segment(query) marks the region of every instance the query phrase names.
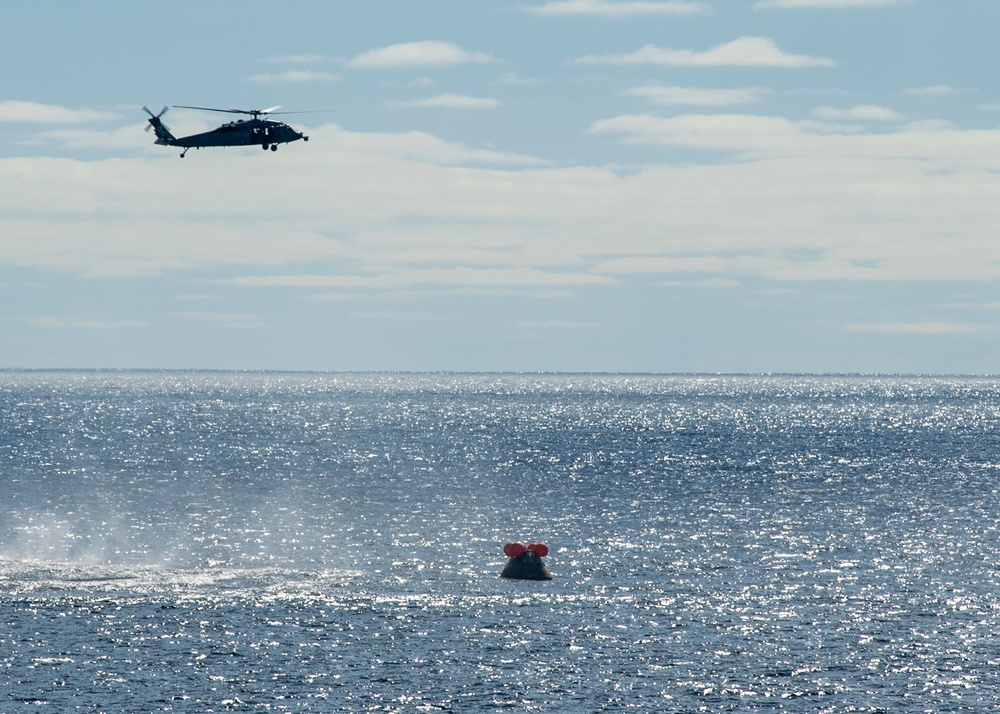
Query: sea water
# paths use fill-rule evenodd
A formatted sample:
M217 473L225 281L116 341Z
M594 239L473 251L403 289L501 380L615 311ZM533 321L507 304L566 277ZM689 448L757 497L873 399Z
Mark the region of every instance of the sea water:
M842 712L985 712L1000 708L1000 486L1000 379L911 377L0 372L0 711L7 712L366 712L473 711ZM547 541L550 582L501 580L505 541Z

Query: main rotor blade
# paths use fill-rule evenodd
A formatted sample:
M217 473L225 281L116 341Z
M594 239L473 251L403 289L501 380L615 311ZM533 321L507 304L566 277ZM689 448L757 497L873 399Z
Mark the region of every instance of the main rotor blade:
M287 115L298 114L321 113L329 113L336 112L339 110L333 109L326 109L322 110L311 110L297 111L275 112L269 112L269 114L274 115Z
M215 108L185 105L172 105L177 108L184 108L205 111L228 113L243 114L255 117L263 115L284 115L297 114L320 113L336 112L338 110L333 109L279 112L281 105L277 105L266 109L255 110L238 109L234 108L230 109Z
M173 105L178 108L184 108L207 111L243 114L254 116L271 113L280 108L280 105L264 109L255 109L251 110L239 109L227 109L203 107L183 105Z
M228 113L235 113L250 114L253 113L239 109L226 109L181 105L173 105L177 108L185 108L198 110L219 112Z

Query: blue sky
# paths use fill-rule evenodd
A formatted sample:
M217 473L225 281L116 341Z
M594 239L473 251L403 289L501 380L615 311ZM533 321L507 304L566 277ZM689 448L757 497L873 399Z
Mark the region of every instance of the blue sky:
M2 4L0 56L6 69L0 88L0 367L543 371L997 373L1000 348L1000 103L994 35L1000 8L994 0L573 0L374 2L79 2L37 0ZM253 147L191 151L182 162L173 148L153 145L142 109L179 105L337 111L283 117L311 138L265 153ZM174 108L164 118L177 136L211 129L228 117Z

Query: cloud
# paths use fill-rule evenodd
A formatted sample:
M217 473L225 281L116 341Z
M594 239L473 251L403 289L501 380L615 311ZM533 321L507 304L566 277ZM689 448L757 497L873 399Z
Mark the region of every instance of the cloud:
M252 276L222 280L226 284L244 287L344 288L373 290L396 289L418 286L516 286L520 287L597 285L608 284L615 281L607 276L548 271L532 268L494 268L450 267L444 268L409 269L376 275L343 274L339 275L308 275Z
M902 93L913 96L945 96L954 93L954 88L948 85L930 85L932 86L919 87L907 89Z
M985 286L1000 279L1000 247L994 232L1000 221L1000 130L910 130L903 127L855 134L817 133L805 123L751 114L699 114L671 117L621 116L594 123L595 135L641 143L644 164L627 166L551 165L538 158L444 141L428 133L355 132L330 124L310 128L310 144L295 144L265 156L253 148L198 152L181 162L173 152L150 146L128 159L0 158L1 266L92 278L187 275L193 292L297 291L302 299L411 299L415 295L478 295L567 297L629 281L698 280L721 286L732 280L756 287L786 286L796 281L981 281ZM687 150L680 164L672 147L718 152L699 164ZM214 318L251 326L257 321L230 316Z
M993 311L1000 310L1000 301L989 301L991 302L977 303L972 303L968 302L960 303L948 303L940 305L940 307L948 309L979 310Z
M294 54L290 55L277 55L266 58L262 62L274 64L310 64L323 62L328 60L327 56L320 54Z
M212 302L224 300L224 296L218 294L204 293L195 293L191 294L180 294L175 296L174 299L179 302Z
M623 135L627 143L637 143L682 146L717 150L744 151L764 151L778 147L793 150L788 141L800 139L804 132L797 124L784 118L745 114L682 115L664 118L648 114L624 115L594 122L589 129L594 133L611 133Z
M977 323L960 323L938 322L928 321L930 322L916 322L850 323L843 325L841 329L846 332L856 332L890 334L937 335L961 335L993 333L998 331L998 326L994 325Z
M118 120L119 114L89 110L75 110L55 105L48 105L25 101L8 100L0 102L0 122L14 122L56 124L73 124Z
M486 53L466 51L454 43L439 41L419 41L392 45L360 54L350 60L346 66L353 68L364 68L385 69L415 67L442 67L473 63L485 63L493 61L492 56Z
M903 5L908 4L912 0L760 0L754 5L754 9L840 9L873 8Z
M653 85L630 88L623 93L628 96L637 96L644 97L655 104L663 105L722 106L751 103L759 100L766 91L758 88L724 89L666 86Z
M261 73L247 77L248 81L259 83L294 83L321 82L332 81L338 78L334 75L327 72L307 70L292 70L279 73Z
M986 167L995 165L997 153L989 144L991 132L967 130L959 131L950 123L926 122L906 124L901 130L891 134L838 131L836 127L754 114L689 114L664 118L648 114L620 116L595 122L590 127L590 132L618 134L628 143L695 148L732 153L743 158L784 157L853 156L867 160L900 158L968 162Z
M52 129L39 132L25 142L36 145L55 145L80 149L127 149L136 150L151 143L149 135L137 130L135 125L110 129L90 129L78 128Z
M352 133L342 132L342 136L349 137L349 150L363 156L374 156L395 161L412 162L450 166L477 165L510 166L547 166L551 162L537 157L510 152L487 149L474 149L457 142L447 142L429 133L413 131L402 133Z
M813 116L826 121L896 121L903 119L903 116L887 108L873 105L858 105L849 109L841 109L830 107L818 107L811 112Z
M632 274L679 274L704 273L741 272L739 265L749 266L751 260L744 257L728 258L711 255L674 255L672 256L653 256L614 258L606 261L595 268L598 273L615 275ZM759 261L755 267L762 267Z
M678 281L664 281L661 285L681 287L692 287L713 290L730 290L741 289L744 287L743 283L737 280L725 278L715 278L713 279Z
M548 300L563 300L575 297L575 293L569 289L533 288L502 286L487 287L469 286L449 286L436 288L430 287L421 287L417 289L395 290L380 290L376 292L350 292L344 291L310 295L305 300L319 302L371 302L376 301L387 302L392 301L405 302L424 297L444 297L453 298L457 297L526 298Z
M547 77L521 77L515 73L505 73L498 78L498 82L502 84L520 86L528 86L544 84L550 81Z
M130 320L109 321L55 316L41 316L26 319L26 324L31 327L50 329L112 330L143 328L148 326L144 323Z
M351 318L358 319L369 320L373 319L406 322L432 322L441 321L445 318L429 311L380 310L375 311L358 311L351 314Z
M436 108L463 109L491 109L503 105L499 100L491 98L482 98L456 94L444 94L420 100L398 101L387 103L390 107L399 107Z
M599 323L561 320L542 320L540 321L520 321L516 323L518 327L524 329L543 329L547 330L554 329L591 329L604 327Z
M614 17L655 14L670 15L689 15L706 12L709 7L703 2L690 2L682 0L666 0L628 1L616 2L609 0L555 0L539 6L525 7L525 11L536 15L549 16L574 15L584 15Z
M632 53L626 54L591 55L579 58L574 63L584 65L654 65L676 67L715 67L730 66L787 68L832 67L836 65L832 60L787 53L780 49L771 38L747 36L715 46L706 51L678 50L663 48L650 44Z
M258 329L268 327L267 323L257 316L238 313L231 313L200 311L171 311L163 314L167 317L187 322L195 321L209 324L215 328L234 329L238 330L247 329Z
M946 132L960 129L958 125L948 120L936 119L928 119L910 122L905 125L904 129L911 132Z

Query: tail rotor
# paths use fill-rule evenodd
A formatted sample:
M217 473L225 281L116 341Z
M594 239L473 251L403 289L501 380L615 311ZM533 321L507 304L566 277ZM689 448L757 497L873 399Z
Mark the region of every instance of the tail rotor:
M169 132L169 128L162 122L161 117L167 112L169 108L168 106L164 106L158 114L154 114L147 106L142 106L143 110L150 116L148 123L144 130L148 132L152 129L161 126Z
M143 106L143 110L149 115L148 124L145 128L145 131L153 130L157 138L155 143L163 145L174 145L176 141L170 130L162 121L161 117L168 111L168 107L164 106L158 114L154 114L148 107Z

